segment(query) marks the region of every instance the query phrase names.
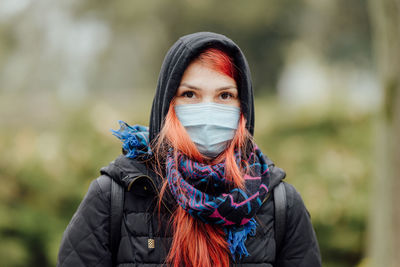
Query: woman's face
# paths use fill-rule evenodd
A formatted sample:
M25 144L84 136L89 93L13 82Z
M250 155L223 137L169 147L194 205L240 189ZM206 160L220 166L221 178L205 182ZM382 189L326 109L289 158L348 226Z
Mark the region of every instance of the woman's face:
M212 102L220 104L224 104L232 106L240 107L240 103L239 99L237 86L235 80L228 76L212 69L206 66L200 60L196 60L190 64L185 71L182 78L175 97L175 105L191 104L208 103Z

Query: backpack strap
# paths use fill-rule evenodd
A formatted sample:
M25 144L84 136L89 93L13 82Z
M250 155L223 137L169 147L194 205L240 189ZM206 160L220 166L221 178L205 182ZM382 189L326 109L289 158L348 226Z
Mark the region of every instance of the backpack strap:
M286 228L286 209L287 203L286 194L286 190L283 182L281 182L276 186L275 186L273 190L275 211L275 234L276 248L277 254L278 254L282 246Z
M121 235L121 224L123 215L124 195L124 188L107 175L103 173L97 180L102 190L105 191L107 190L107 185L109 189L109 185L110 181L111 180L110 215L110 234L109 239L110 249L112 256L112 262L113 266L116 266L117 255L118 253L119 243Z
M111 207L110 215L111 213L110 222L110 245L111 249L113 266L116 265L119 246L119 242L121 237L121 224L123 215L124 195L124 188L119 184L112 179L111 180L111 202L110 209Z

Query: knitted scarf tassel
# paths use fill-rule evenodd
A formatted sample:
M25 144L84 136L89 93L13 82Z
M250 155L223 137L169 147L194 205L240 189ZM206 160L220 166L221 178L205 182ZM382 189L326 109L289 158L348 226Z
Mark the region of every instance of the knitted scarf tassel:
M245 246L245 241L247 240L247 236L249 235L254 236L256 232L256 226L257 226L256 222L253 217L248 223L240 227L235 227L225 228L225 230L227 237L228 246L232 255L238 255L240 260L244 255L245 257L249 256L249 254ZM232 258L235 260L235 257Z

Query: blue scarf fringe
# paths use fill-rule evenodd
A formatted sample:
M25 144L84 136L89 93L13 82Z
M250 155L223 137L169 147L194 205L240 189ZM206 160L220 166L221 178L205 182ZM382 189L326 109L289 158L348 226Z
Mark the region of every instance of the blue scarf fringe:
M131 126L124 122L120 120L119 122L120 126L120 130L110 130L113 134L115 136L120 139L122 143L122 147L127 153L125 156L129 158L136 158L139 156L151 156L152 152L149 146L149 136L148 127L137 125Z
M236 227L234 226L225 228L227 233L227 240L230 251L232 255L240 256L239 257L240 260L244 255L246 257L250 255L249 254L245 246L245 241L247 240L247 236L249 235L254 236L256 232L256 230L257 224L253 217L248 223L240 227Z

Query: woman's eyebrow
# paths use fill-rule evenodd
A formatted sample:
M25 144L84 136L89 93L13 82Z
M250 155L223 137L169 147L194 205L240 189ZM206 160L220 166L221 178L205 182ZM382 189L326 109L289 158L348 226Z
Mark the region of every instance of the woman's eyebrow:
M215 90L220 91L221 91L229 89L236 89L237 91L237 87L232 85L228 86L221 87Z
M182 86L195 90L202 90L202 89L192 85L186 83L182 83L181 85L180 83L180 87ZM232 85L227 85L229 86L224 86L216 89L216 91L220 91L230 89L237 89L237 87Z
M194 90L202 90L202 89L192 85L190 85L186 83L181 83L179 87L183 86Z

